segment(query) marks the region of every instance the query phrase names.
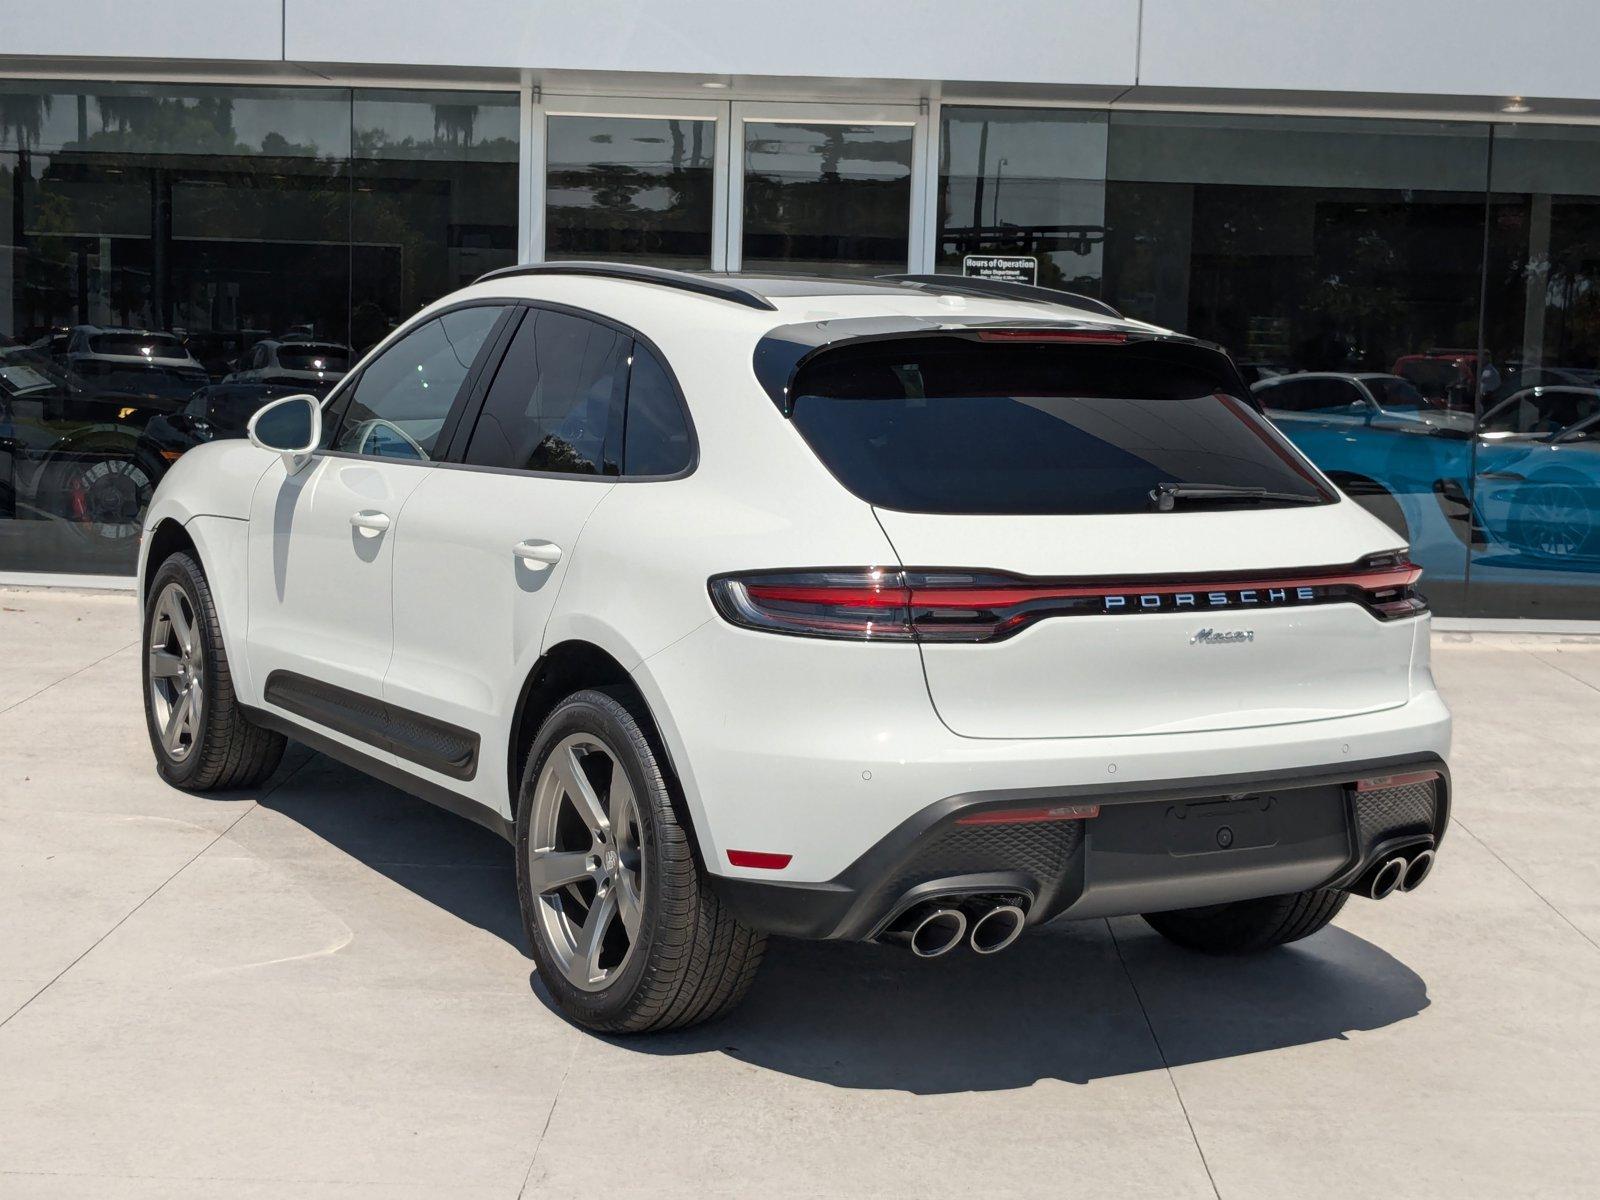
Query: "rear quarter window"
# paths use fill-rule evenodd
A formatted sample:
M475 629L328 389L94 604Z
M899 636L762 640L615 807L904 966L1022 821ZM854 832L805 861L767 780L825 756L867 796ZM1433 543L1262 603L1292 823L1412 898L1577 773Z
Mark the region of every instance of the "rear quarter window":
M1151 494L1162 483L1221 484L1332 502L1307 462L1255 408L1222 358L1192 346L1134 343L1126 345L996 344L961 338L919 338L844 346L823 352L802 367L794 383L793 424L810 447L846 489L877 506L904 511L975 514L1107 514L1151 511Z

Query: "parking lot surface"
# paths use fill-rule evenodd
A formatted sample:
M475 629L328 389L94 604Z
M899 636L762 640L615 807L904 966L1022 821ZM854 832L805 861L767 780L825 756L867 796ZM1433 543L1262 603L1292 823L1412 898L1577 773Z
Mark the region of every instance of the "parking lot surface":
M1144 1197L1570 1197L1600 1193L1600 642L1575 639L1436 634L1435 669L1457 716L1455 820L1427 887L1380 903L1352 900L1333 929L1260 959L1215 960L1173 948L1135 919L1049 925L993 959L916 960L895 948L775 942L751 998L727 1021L681 1033L636 1040L593 1037L562 1022L546 1003L522 944L509 848L490 834L297 746L263 789L213 798L177 792L157 779L141 720L134 600L128 595L0 588L0 1197L1087 1196Z

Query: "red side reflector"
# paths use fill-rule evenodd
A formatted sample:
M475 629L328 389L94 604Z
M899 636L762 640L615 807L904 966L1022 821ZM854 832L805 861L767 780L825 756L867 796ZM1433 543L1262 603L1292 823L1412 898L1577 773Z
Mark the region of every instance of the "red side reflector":
M1362 792L1386 789L1432 781L1441 778L1438 771L1424 771L1413 773L1374 777L1356 781L1355 787L1358 792Z
M775 870L785 868L792 860L792 855L785 854L739 850L729 850L726 854L731 865L740 867Z
M1128 340L1128 334L1113 331L1091 330L1032 330L1022 329L980 330L978 336L980 341L1075 343L1082 344L1125 344Z
M954 824L966 826L973 826L1077 820L1093 818L1099 815L1100 808L1099 804L1071 804L1037 808L1006 810L990 810L958 818Z

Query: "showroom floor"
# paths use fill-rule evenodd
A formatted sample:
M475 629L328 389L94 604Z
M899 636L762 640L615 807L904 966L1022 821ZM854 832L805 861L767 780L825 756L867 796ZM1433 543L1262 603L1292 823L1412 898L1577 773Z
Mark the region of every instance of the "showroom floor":
M210 800L169 789L155 777L139 714L133 600L125 595L0 589L0 1197L840 1196L1467 1197L1594 1195L1600 1159L1600 642L1439 635L1436 669L1457 715L1457 820L1432 882L1412 897L1349 904L1336 929L1254 961L1215 961L1173 949L1135 919L1051 926L995 959L921 962L890 948L776 943L750 1000L727 1022L680 1034L630 1042L580 1034L547 1008L522 949L509 848L475 827L300 749L259 793Z

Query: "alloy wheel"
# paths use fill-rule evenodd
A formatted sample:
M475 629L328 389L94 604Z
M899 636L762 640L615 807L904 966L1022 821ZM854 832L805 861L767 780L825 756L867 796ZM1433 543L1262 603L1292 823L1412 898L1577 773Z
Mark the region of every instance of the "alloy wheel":
M1547 484L1532 489L1524 501L1520 516L1523 536L1528 548L1551 557L1568 557L1580 552L1589 539L1593 526L1582 496L1577 489L1565 484Z
M535 785L528 843L528 871L539 927L567 982L584 991L603 990L627 964L639 942L645 879L638 805L626 773L616 754L598 737L576 733L561 740L548 754Z
M197 745L204 713L204 655L197 614L190 597L178 583L170 582L162 589L154 606L147 649L151 709L160 741L168 757L176 763L185 760Z

